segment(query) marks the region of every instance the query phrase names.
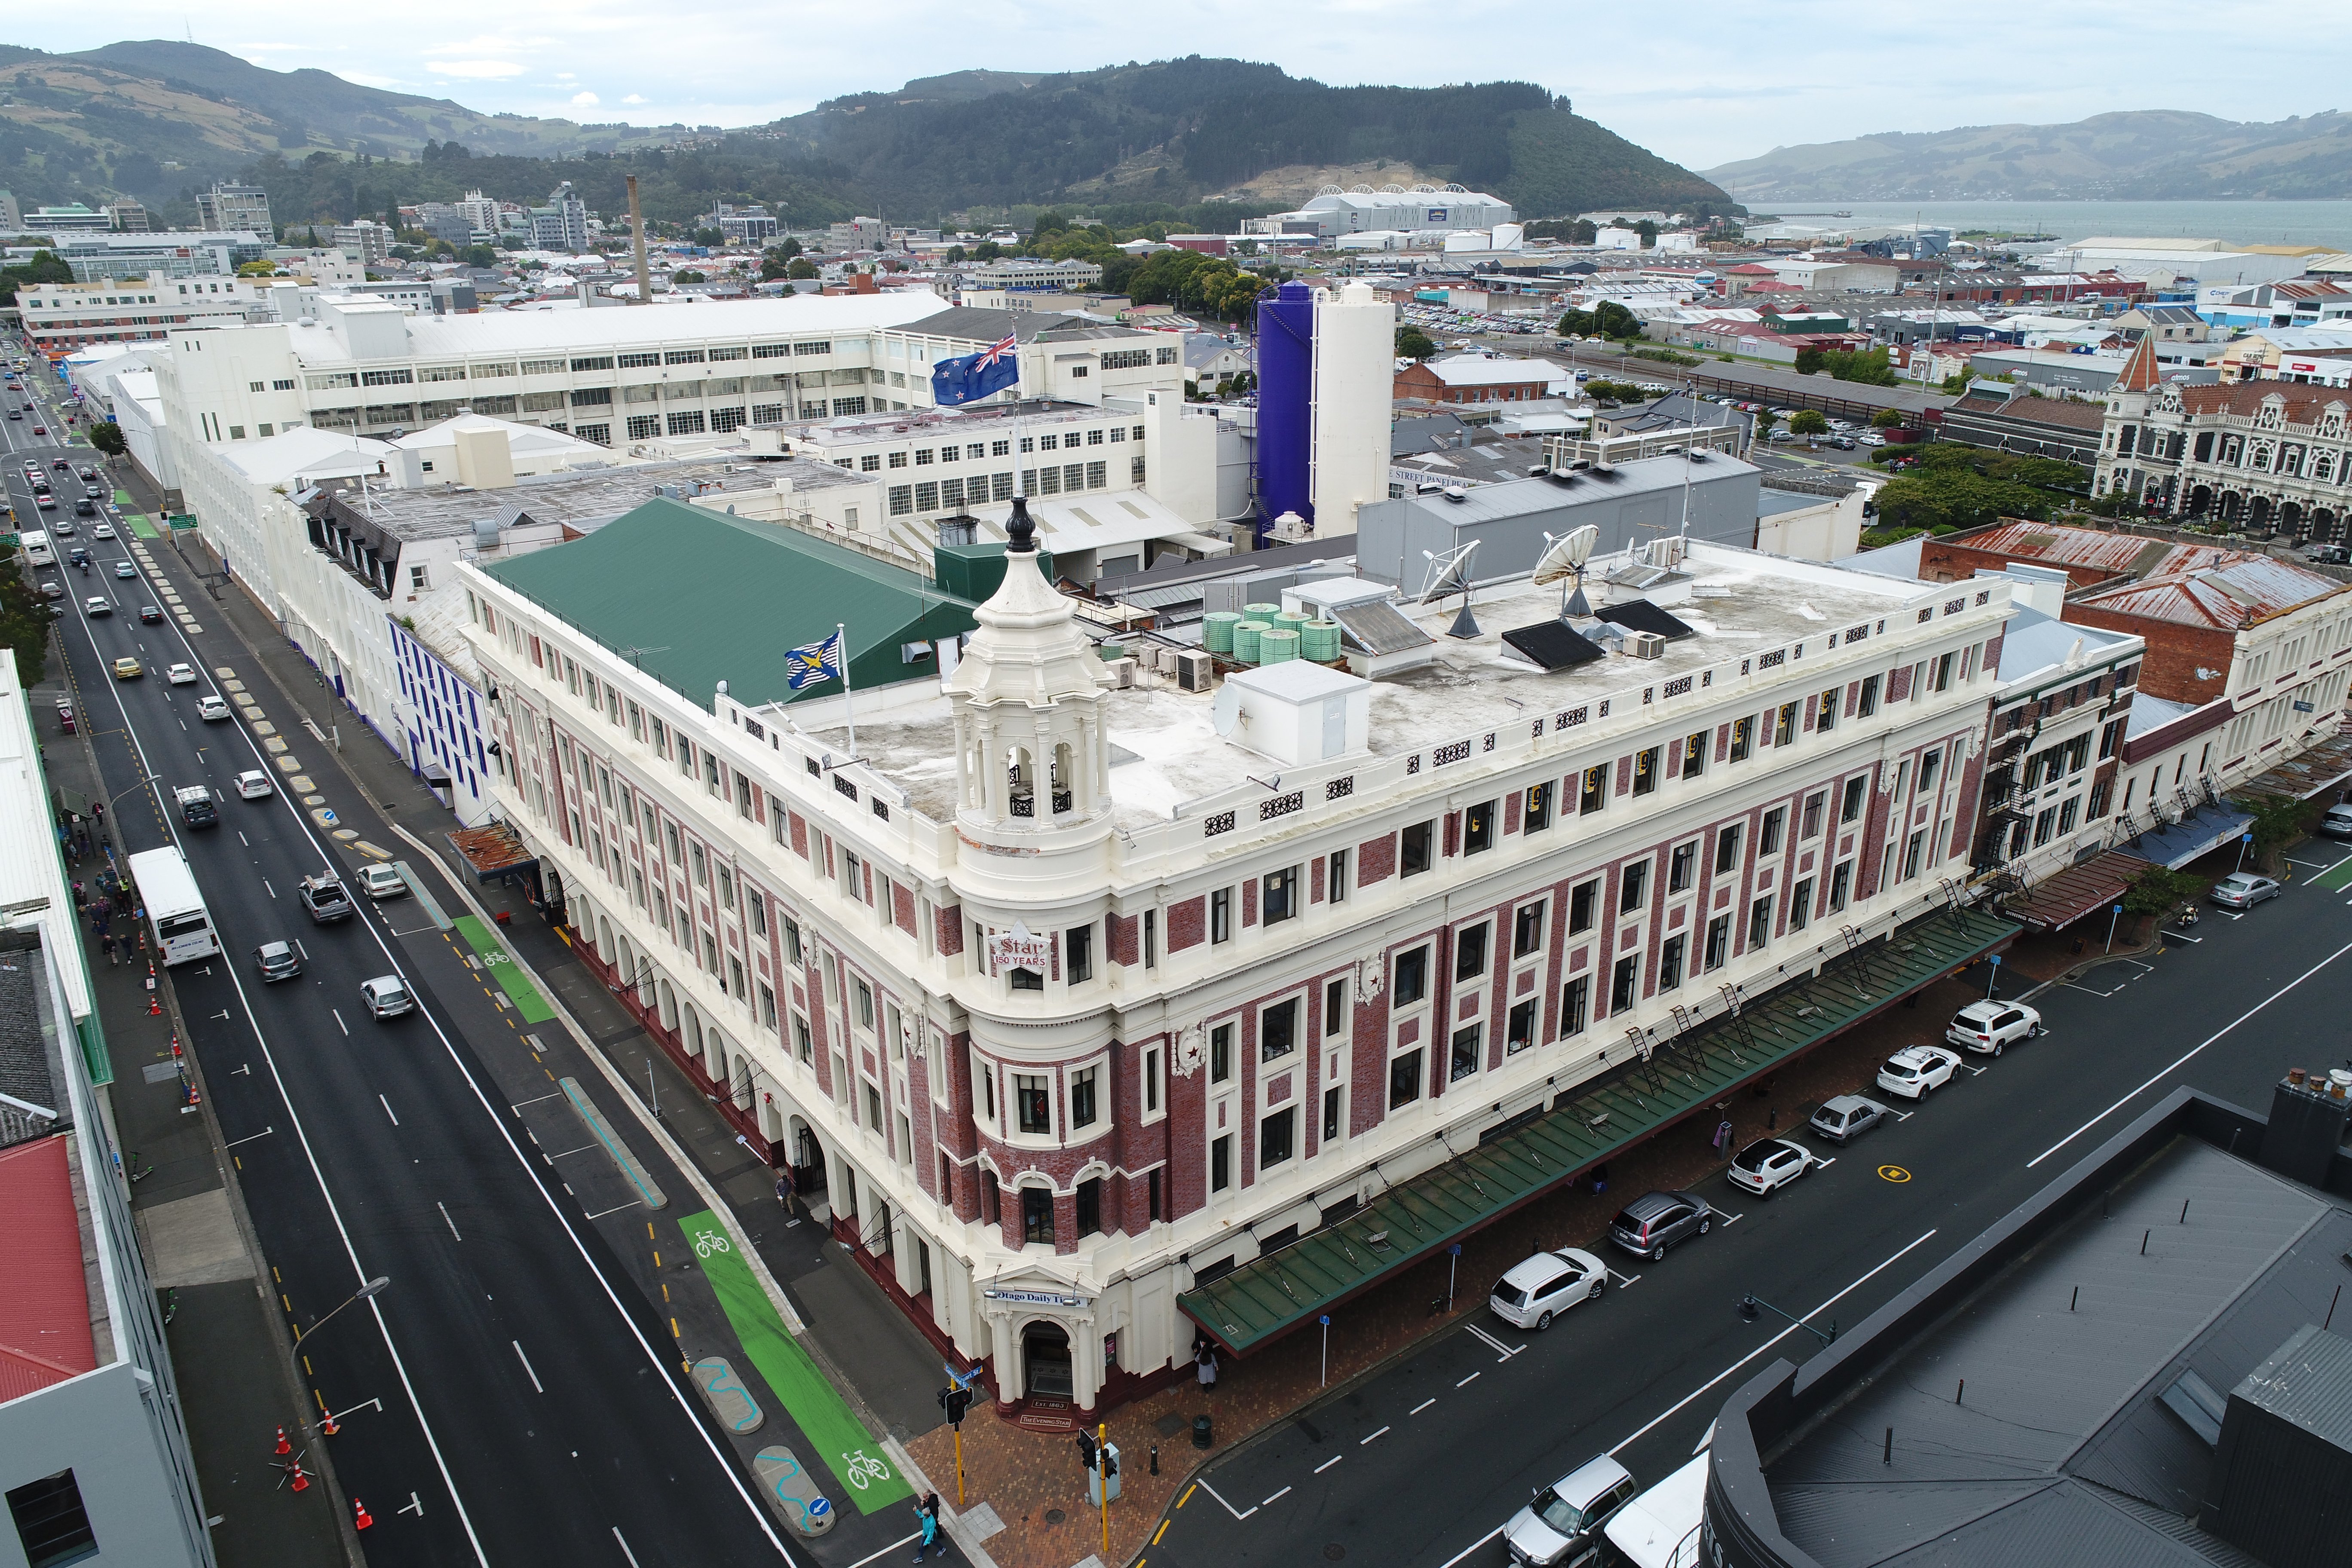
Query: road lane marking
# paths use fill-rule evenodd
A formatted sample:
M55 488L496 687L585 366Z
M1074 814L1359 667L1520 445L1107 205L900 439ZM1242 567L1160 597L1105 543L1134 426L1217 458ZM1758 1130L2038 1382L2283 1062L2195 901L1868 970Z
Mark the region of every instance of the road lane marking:
M621 1547L631 1568L641 1568L639 1564L620 1530L616 1525L613 1530L616 1542Z
M1444 1563L1440 1568L1454 1568L1503 1533L1503 1526L1497 1526Z
M331 1007L331 1013L335 1018L342 1033L346 1037L351 1034L347 1025L341 1018L339 1010Z
M1465 1329L1487 1345L1499 1352L1498 1360L1506 1362L1513 1356L1525 1349L1524 1345L1515 1348L1507 1346L1472 1323L1465 1323Z
M380 1093L379 1098L380 1104L385 1109L387 1115L396 1128L399 1124L396 1115L393 1111L383 1095Z
M2347 943L2252 1007L2048 1149L2027 1163L2027 1169L2033 1168L2164 1079L2326 967L2352 951L2352 943Z
M1474 1372L1459 1381L1455 1385L1459 1389L1483 1374L1479 1372Z
M585 1219L592 1221L640 1205L642 1200L633 1199L628 1202L612 1208L585 1215Z
M918 1531L851 1564L847 1568L864 1568L917 1541L921 1533Z
M1276 1493L1264 1500L1260 1507L1267 1506L1291 1492L1295 1489L1290 1486L1286 1486Z
M1643 1277L1638 1275L1628 1277L1617 1272L1613 1268L1606 1270L1610 1277L1617 1280L1621 1289L1630 1286L1640 1281Z
M1413 1408L1408 1415L1417 1415L1436 1403L1436 1398L1433 1396Z
M1204 1478L1197 1483L1201 1489L1205 1490L1231 1513L1238 1521L1244 1520L1258 1511L1258 1504L1246 1510L1236 1510L1231 1502L1224 1499Z
M1391 1429L1388 1426L1384 1426L1360 1440L1359 1446L1365 1446L1388 1433Z
M1336 1455L1316 1468L1314 1474L1320 1475L1325 1471L1341 1462L1344 1455Z
M1716 1213L1722 1217L1722 1222L1727 1227L1746 1216L1744 1213L1738 1214L1733 1214L1727 1210L1716 1209Z
M268 879L264 878L265 888L273 900L278 896L275 894L274 887Z
M518 1341L512 1341L513 1347L537 1391L543 1394L545 1391Z
M1791 1323L1648 1422L1606 1452L1612 1458L1778 1343L1782 1339L1798 1331L1799 1324ZM1807 1320L1819 1315L1937 1235L1937 1229L1930 1229L1803 1315Z
M442 1214L446 1223L452 1233L453 1237L462 1242L462 1237L459 1233L444 1204L436 1201L436 1206Z
M255 1141L261 1137L269 1135L274 1132L274 1126L266 1128L260 1132L229 1142L223 1146L226 1148L234 1148L245 1142Z

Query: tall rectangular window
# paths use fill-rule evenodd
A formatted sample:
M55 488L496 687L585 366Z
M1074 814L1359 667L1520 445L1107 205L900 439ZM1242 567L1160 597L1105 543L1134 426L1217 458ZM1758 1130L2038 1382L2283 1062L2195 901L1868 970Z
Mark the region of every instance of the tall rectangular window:
M1091 1178L1078 1184L1076 1191L1075 1215L1076 1232L1080 1238L1102 1232L1101 1213L1102 1183L1100 1178Z
M1816 732L1826 733L1836 728L1843 701L1843 688L1832 688L1822 694L1819 700Z
M1260 1129L1259 1167L1263 1171L1288 1161L1295 1152L1297 1116L1296 1107L1286 1107L1264 1118Z
M1842 911L1845 907L1851 889L1853 861L1848 860L1838 864L1832 870L1827 902L1831 912Z
M1024 1244L1053 1245L1055 1239L1053 1194L1046 1188L1029 1186L1021 1188L1024 1237Z
M1153 1223L1159 1223L1164 1219L1162 1197L1162 1171L1156 1168L1148 1173L1148 1219Z
M1345 849L1332 851L1328 859L1327 895L1328 901L1335 904L1347 901L1349 891L1349 852Z
M1513 958L1523 958L1533 953L1541 946L1545 904L1538 901L1519 908L1514 917L1513 945Z
M1819 835L1822 829L1822 816L1826 795L1825 791L1810 795L1803 804L1801 824L1801 840L1810 839Z
M1628 955L1618 960L1614 966L1612 978L1611 1012L1616 1014L1631 1008L1634 1002L1639 976L1639 955Z
M1392 1006L1400 1008L1418 1004L1425 998L1429 949L1423 944L1396 955L1392 963L1391 996Z
M1748 759L1754 744L1755 721L1752 716L1738 719L1732 721L1727 760L1735 763Z
M1765 814L1759 830L1759 854L1768 856L1780 851L1786 815L1786 807L1776 807Z
M1260 1013L1260 1028L1261 1061L1270 1061L1289 1054L1297 1045L1297 1016L1300 1005L1297 998L1293 997L1270 1005Z
M1047 1134L1053 1131L1048 1079L1044 1075L1014 1075L1013 1089L1018 1131L1028 1134Z
M1493 847L1496 836L1496 803L1488 802L1468 807L1465 813L1463 849L1465 855L1482 852Z
M1507 1016L1507 1054L1516 1053L1535 1044L1538 1002L1536 997L1529 997L1514 1004Z
M1482 922L1464 930L1457 934L1455 950L1454 978L1458 982L1474 980L1485 974L1487 967L1490 925Z
M1067 929L1065 933L1066 979L1073 984L1084 983L1091 978L1091 940L1094 930L1090 924Z
M1560 1037L1564 1038L1582 1032L1588 1024L1591 979L1590 975L1578 975L1562 985L1559 1033Z
M1417 1101L1421 1095L1423 1052L1418 1048L1393 1058L1390 1067L1389 1108L1393 1110Z
M1803 930L1810 922L1815 883L1811 878L1798 881L1790 890L1788 910L1788 929L1792 931Z
M1707 928L1703 958L1703 970L1709 971L1720 967L1727 958L1730 930L1732 916L1726 914L1713 918Z
M1073 1130L1092 1125L1097 1117L1097 1081L1098 1068L1087 1068L1072 1073L1069 1081L1069 1121Z
M1337 1142L1341 1136L1341 1112L1343 1091L1339 1086L1325 1089L1322 1099L1321 1141L1326 1145Z
M1526 791L1523 807L1523 832L1532 833L1547 829L1550 822L1553 785L1548 782L1531 786Z
M1212 1192L1221 1192L1230 1188L1232 1176L1232 1136L1227 1134L1213 1141L1210 1151L1210 1184Z
M1210 1079L1212 1083L1223 1083L1230 1080L1233 1075L1233 1049L1235 1026L1230 1023L1214 1026L1210 1031Z
M1857 705L1857 717L1865 719L1874 714L1878 702L1881 677L1874 675L1864 679L1861 683Z
M1687 735L1684 740L1681 764L1681 776L1685 779L1695 778L1702 775L1706 764L1708 735L1703 731Z
M1213 944L1221 944L1231 939L1231 906L1232 895L1230 889L1216 889L1210 894L1210 939Z
M1145 1113L1150 1115L1158 1112L1160 1106L1161 1085L1160 1075L1161 1051L1156 1047L1143 1052L1142 1066L1142 1101Z
M1454 1031L1451 1042L1449 1074L1449 1081L1457 1081L1476 1072L1480 1066L1482 1025L1474 1023Z
M1580 934L1592 929L1595 921L1600 882L1597 878L1576 884L1570 893L1568 931L1570 935Z
M1328 980L1324 987L1323 1032L1327 1037L1341 1034L1346 1030L1349 1020L1348 998L1349 982L1345 977Z
M1768 895L1752 900L1749 914L1747 941L1748 950L1753 951L1765 945L1770 941L1773 898Z
M1407 877L1427 871L1432 864L1432 842L1433 824L1426 821L1403 827L1400 836L1400 875Z
M1659 747L1653 746L1637 752L1633 760L1632 792L1636 796L1648 795L1655 789L1657 784L1661 752Z
M1849 824L1857 821L1862 814L1865 797L1867 780L1865 775L1857 775L1845 782L1840 813L1841 824Z
M1629 862L1621 871L1620 913L1629 913L1642 907L1646 898L1646 885L1650 864L1647 859Z
M1607 770L1605 765L1596 765L1584 770L1580 778L1579 810L1581 815L1600 811L1605 805L1607 797Z
M1657 981L1657 989L1664 991L1677 988L1682 981L1687 938L1686 934L1678 933L1664 941L1661 947L1661 955Z
M1670 894L1687 891L1693 884L1698 846L1692 842L1675 846L1669 854L1669 868L1668 889Z
M1298 870L1296 867L1267 874L1263 879L1261 905L1262 920L1269 925L1292 918L1297 911L1297 897Z
M1722 829L1716 839L1715 871L1718 874L1727 874L1737 870L1739 861L1739 850L1742 834L1741 825L1735 824Z

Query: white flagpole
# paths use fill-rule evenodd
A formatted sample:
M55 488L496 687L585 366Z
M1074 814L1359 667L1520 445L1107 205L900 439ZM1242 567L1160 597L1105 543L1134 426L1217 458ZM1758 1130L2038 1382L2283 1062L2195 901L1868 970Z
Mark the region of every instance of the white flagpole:
M841 665L841 677L844 686L845 708L847 721L850 758L854 762L857 756L850 675L850 655L846 643L845 624L836 623L836 638Z

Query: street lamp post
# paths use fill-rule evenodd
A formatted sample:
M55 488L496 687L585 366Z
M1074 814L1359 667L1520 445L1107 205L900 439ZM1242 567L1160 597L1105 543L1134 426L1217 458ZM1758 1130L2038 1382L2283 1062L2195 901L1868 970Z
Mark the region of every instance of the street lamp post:
M1998 953L1987 955L1990 970L1990 976L1989 980L1987 1000L1994 999L1997 989L1999 968L2001 959Z
M388 1277L378 1277L367 1281L349 1298L328 1313L307 1330L298 1330L296 1340L298 1345L315 1333L341 1311L356 1301L375 1296L391 1284Z
M2112 907L2110 932L2106 943L2106 951L2111 953L2117 923L2124 908L2120 903Z

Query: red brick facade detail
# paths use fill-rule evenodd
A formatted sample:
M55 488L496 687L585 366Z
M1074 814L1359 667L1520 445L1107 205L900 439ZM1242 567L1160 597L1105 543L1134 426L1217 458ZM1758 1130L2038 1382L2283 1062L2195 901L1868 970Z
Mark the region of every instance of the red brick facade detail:
M1202 895L1170 906L1167 912L1169 951L1173 953L1186 951L1204 941L1206 922L1205 899Z
M964 927L959 905L938 910L935 919L935 939L939 953L944 956L960 955L964 950Z
M893 890L893 917L898 927L911 936L918 936L917 914L914 892L908 886L893 882L891 886Z
M1368 889L1394 874L1396 868L1396 839L1392 834L1364 842L1359 848L1358 885Z
M1125 966L1134 966L1139 962L1139 919L1133 916L1123 916L1114 912L1107 916L1107 947L1110 962Z

